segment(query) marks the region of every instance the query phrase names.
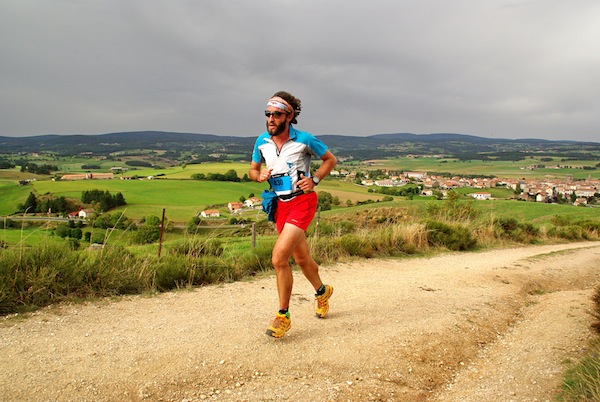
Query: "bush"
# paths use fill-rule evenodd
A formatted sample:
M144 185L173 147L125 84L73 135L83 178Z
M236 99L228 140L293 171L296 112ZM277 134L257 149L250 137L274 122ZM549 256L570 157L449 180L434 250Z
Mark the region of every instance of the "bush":
M446 222L460 222L465 223L475 218L479 215L478 211L473 208L474 200L462 201L460 199L460 195L454 191L448 191L448 198L442 202L429 203L427 207L427 212L430 218L434 220Z
M60 300L79 289L84 277L78 268L81 264L80 254L74 253L67 243L60 245L45 245L28 249L25 254L21 250L7 251L0 253L0 314L6 314L11 312L38 308Z
M476 240L472 238L471 234L468 228L456 225L450 225L435 221L430 220L425 222L427 232L427 236L429 245L437 247L444 247L456 251L468 250L473 249L476 245Z
M151 289L152 272L149 268L150 261L137 257L123 247L108 247L96 254L88 254L88 258L86 258L82 268L86 275L86 286L89 286L89 291L92 295L99 296L106 296L130 294L136 294Z
M153 243L159 240L160 236L160 228L156 226L142 225L135 233L133 237L133 241L137 244L148 244Z
M582 221L578 223L578 225L583 228L582 229L588 233L590 237L595 238L600 238L600 221Z
M587 240L598 239L600 236L600 222L589 220L575 222L565 220L567 219L556 216L553 221L556 226L552 228L548 231L548 235L569 240Z
M154 285L159 291L167 291L180 286L191 286L193 283L193 274L190 269L186 266L186 259L182 258L174 258L168 256L159 260L155 268Z
M580 240L585 239L587 235L584 231L580 226L572 225L567 226L562 226L554 227L549 229L548 234L550 236L556 237L569 240Z
M373 246L370 241L365 241L364 237L351 234L347 234L335 239L334 244L345 254L349 256L356 256L366 258L372 258L375 254L375 250Z
M180 244L179 244L172 248L172 253L182 255L194 257L207 256L222 256L224 248L222 239L210 238L208 239L192 239Z
M533 243L539 234L539 229L530 223L520 223L514 218L499 218L494 221L494 224L497 229L497 236L510 239L514 241L525 243Z
M0 229L14 228L18 227L17 226L13 220L5 218L0 220Z

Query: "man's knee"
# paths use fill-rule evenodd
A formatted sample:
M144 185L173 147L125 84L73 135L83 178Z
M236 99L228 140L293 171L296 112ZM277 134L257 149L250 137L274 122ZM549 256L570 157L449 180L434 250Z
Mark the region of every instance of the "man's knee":
M289 258L290 257L286 258L282 256L273 254L272 259L272 264L276 271L277 270L282 270L290 268L288 262Z

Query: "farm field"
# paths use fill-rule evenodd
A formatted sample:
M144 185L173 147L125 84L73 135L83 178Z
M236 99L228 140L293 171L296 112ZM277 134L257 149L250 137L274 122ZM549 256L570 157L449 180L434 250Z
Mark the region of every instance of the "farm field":
M240 178L248 172L248 162L221 162L178 166L162 169L137 169L128 171L124 175L144 178L133 180L120 180L119 174L115 180L53 181L47 176L38 176L20 172L18 168L0 171L0 216L15 213L18 203L24 203L31 191L38 195L50 194L56 197L64 196L68 198L80 199L83 191L97 189L114 193L121 192L128 204L111 212L124 212L128 218L137 219L150 215L161 216L164 207L168 220L180 223L187 222L205 208L217 206L225 218L229 216L226 206L228 202L239 201L241 196L247 198L252 194L258 196L268 185L251 182L218 182L190 180L193 174L223 173L234 169ZM524 176L531 178L548 176L547 171L564 178L566 174L596 178L599 174L597 170L563 169L521 170L526 166L539 163L553 164L562 163L557 159L551 163L532 159L516 162L495 161L491 162L450 160L437 158L398 158L389 160L370 161L371 166L339 164L338 168L369 170L379 169L402 170L447 171L458 174L494 175L499 177ZM369 193L367 188L342 180L328 178L316 190L328 192L339 199L341 207L348 202L380 201L384 196L376 193ZM516 215L529 219L536 216L536 212L545 217L549 212L558 209L558 205L536 204L532 207L512 201L507 208L514 208ZM72 173L80 163L101 164L87 159L65 158L59 162L59 166L67 166ZM489 189L495 198L510 197L510 191L505 189ZM583 209L567 206L568 213L588 215ZM590 161L569 161L570 166L580 166L591 165ZM19 186L16 182L30 178L37 179L29 185ZM475 189L459 189L464 193L479 191ZM500 205L499 200L485 206ZM155 180L147 180L148 176L155 176ZM104 160L103 166L108 166Z
M19 203L23 204L32 190L37 195L50 194L54 196L80 199L83 191L96 189L113 193L122 193L128 205L111 212L125 211L128 218L137 219L150 215L161 216L163 207L169 219L178 222L187 222L198 213L210 206L218 205L223 214L227 211L226 206L228 202L239 201L242 196L247 198L252 194L258 196L269 186L265 183L245 182L221 182L175 179L183 173L174 171L174 176L168 176L153 180L102 180L64 181L38 180L26 186L18 186L14 180L0 180L0 215L7 215L15 212ZM326 180L319 187L318 191L326 191L339 198L343 204L348 200L352 202L381 199L384 195L368 193L366 188L347 182L335 180ZM218 166L205 167L203 172L224 173L229 169L217 171ZM146 171L151 175L165 170ZM232 164L219 164L229 168ZM190 171L186 169L189 178Z
M219 162L217 163L211 163L193 164L181 166L175 166L163 169L139 169L130 171L126 173L127 175L150 176L164 176L170 179L190 179L193 174L197 174L220 173L224 173L230 170L235 170L239 177L241 178L248 173L250 162Z
M542 226L549 226L556 215L569 221L592 220L597 220L600 214L598 208L576 207L566 204L556 204L538 203L499 199L491 200L468 200L475 210L479 211L481 217L490 216L496 218L514 218L519 221L531 223ZM322 217L327 218L334 215L349 215L347 220L352 220L352 216L363 210L375 207L405 208L410 215L425 216L425 210L428 206L445 202L441 200L437 200L433 197L415 197L412 201L398 196L394 201L363 205L350 208L340 208L322 212Z
M522 178L527 179L556 178L564 178L569 174L575 178L584 179L590 175L596 178L600 177L600 170L584 170L583 166L594 166L598 162L590 161L562 161L562 158L553 158L553 161L543 161L539 158L529 158L518 161L485 161L480 160L462 161L451 159L428 157L410 158L404 157L384 160L374 160L362 162L372 165L371 169L382 169L412 171L443 172L466 175L491 175L501 178ZM544 165L547 167L531 170L527 169L532 165ZM561 165L560 169L549 167Z

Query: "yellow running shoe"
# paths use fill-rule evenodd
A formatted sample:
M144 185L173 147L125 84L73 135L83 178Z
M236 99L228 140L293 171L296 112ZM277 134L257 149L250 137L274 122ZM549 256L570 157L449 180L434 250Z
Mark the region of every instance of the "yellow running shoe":
M315 295L315 299L317 304L316 309L316 313L317 317L321 318L325 318L328 312L329 308L328 300L331 296L333 292L333 287L329 285L325 285L325 292L321 295Z
M280 338L284 336L286 332L290 329L291 325L291 321L290 316L288 311L286 314L277 313L275 318L266 332L266 335L271 336L275 338Z

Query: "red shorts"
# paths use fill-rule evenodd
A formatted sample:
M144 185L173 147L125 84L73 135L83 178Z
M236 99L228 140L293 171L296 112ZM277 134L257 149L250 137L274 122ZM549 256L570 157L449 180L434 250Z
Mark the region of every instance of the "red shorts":
M318 200L316 192L312 191L312 192L300 195L288 201L278 200L277 208L275 217L277 229L280 234L283 229L285 223L290 223L306 231L314 216L317 208Z

